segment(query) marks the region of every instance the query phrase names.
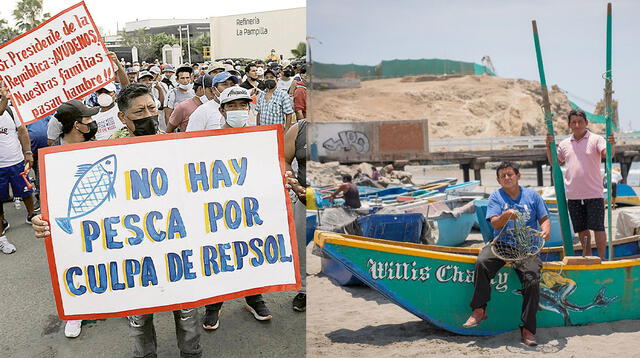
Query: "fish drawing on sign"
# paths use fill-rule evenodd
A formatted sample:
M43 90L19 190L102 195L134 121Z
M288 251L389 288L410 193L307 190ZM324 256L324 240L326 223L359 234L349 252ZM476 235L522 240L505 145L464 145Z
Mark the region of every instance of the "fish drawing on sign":
M70 194L68 203L67 216L55 219L58 226L68 234L72 234L73 230L71 224L71 220L79 218L92 212L102 205L105 201L116 196L114 185L116 176L117 164L116 156L112 154L101 159L92 164L84 164L78 165L75 176L77 179Z

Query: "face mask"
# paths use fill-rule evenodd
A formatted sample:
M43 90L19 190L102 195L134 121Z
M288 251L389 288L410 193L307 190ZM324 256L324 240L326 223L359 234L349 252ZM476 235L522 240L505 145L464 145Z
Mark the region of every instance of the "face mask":
M243 127L247 124L249 112L246 110L235 110L226 112L226 120L227 124L233 128L238 128Z
M265 83L266 88L268 89L272 89L276 87L276 81L274 80L266 80Z
M186 85L180 84L179 83L178 87L183 90L187 90L187 91L192 89L193 85L192 83Z
M262 76L264 73L264 69L262 67L258 67L257 70L257 74L258 76Z
M136 136L153 135L157 133L158 115L154 115L156 116L151 116L135 120L132 121L135 127L133 134Z
M97 96L97 101L100 107L107 107L111 105L113 102L114 101L112 96L108 94L104 93L102 93Z
M204 96L200 96L199 98L203 104L204 103L205 103L209 101L209 99L205 96L207 95L202 95Z
M194 74L197 75L201 74L200 73L200 70L194 70Z
M87 141L91 140L95 135L97 133L98 127L96 122L94 121L87 124L84 124L88 127L89 131L86 133L80 131L83 135L84 136L84 140Z
M284 72L284 76L286 77L290 77L294 76L294 72L289 70L285 71Z

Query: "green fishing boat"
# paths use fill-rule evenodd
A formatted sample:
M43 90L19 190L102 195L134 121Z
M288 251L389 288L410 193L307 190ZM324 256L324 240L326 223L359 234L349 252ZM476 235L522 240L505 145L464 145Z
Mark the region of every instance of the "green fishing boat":
M409 312L445 330L464 335L493 335L519 328L522 299L519 293L521 285L514 270L508 265L501 269L492 282L492 296L487 308L489 318L476 327L468 329L461 327L471 312L469 305L473 292L473 274L478 249L434 246L396 242L323 232L317 232L315 242L322 246L324 254L341 263L358 278ZM540 292L540 307L537 315L538 327L569 326L640 318L640 279L640 258L630 258L593 264L566 264L561 261L545 262L541 273ZM621 244L638 246L640 235L621 240Z

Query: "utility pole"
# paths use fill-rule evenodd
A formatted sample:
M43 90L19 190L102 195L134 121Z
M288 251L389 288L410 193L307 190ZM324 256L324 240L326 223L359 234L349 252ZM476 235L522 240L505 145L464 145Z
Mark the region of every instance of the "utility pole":
M188 60L191 65L191 59L190 42L190 38L189 25L187 25L186 28L187 33L187 37L188 55Z

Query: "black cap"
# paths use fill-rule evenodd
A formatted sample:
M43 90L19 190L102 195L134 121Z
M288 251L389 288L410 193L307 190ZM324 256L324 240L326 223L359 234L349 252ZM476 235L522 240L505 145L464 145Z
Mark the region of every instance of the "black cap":
M198 77L194 82L195 85L202 86L206 88L214 87L213 86L213 82L214 76L208 75L205 75Z
M96 115L100 111L100 107L88 107L82 102L78 100L71 100L64 103L59 106L54 116L56 118L60 120L66 119L80 121L84 117L90 117Z

